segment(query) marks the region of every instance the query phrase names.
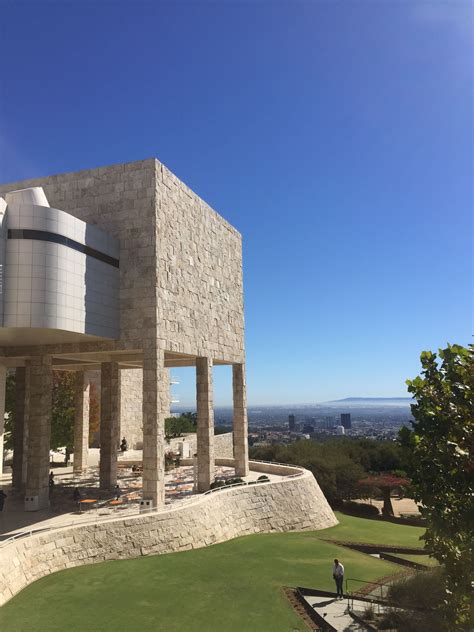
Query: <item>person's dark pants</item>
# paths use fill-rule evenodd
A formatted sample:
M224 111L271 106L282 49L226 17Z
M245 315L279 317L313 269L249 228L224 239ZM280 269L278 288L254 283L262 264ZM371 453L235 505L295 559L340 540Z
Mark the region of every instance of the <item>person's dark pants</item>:
M337 592L337 596L341 596L342 597L344 596L343 591L343 583L344 579L343 576L342 576L335 577L335 579Z

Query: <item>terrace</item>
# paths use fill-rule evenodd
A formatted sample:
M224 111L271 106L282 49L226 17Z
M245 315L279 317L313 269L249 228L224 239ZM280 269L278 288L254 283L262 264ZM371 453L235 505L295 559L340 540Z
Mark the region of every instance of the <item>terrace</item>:
M34 512L24 512L23 497L13 494L11 488L11 476L7 474L2 477L2 486L8 498L1 516L0 531L0 541L4 542L45 530L53 530L70 526L94 523L133 515L150 513L154 511L140 506L142 495L142 477L139 464L141 460L141 451L128 451L126 459L119 460L118 475L119 498L112 492L100 489L99 451L91 448L89 456L90 466L79 476L73 472L73 466L52 469L54 476L54 485L50 494L50 507ZM196 466L191 459L182 459L179 466L170 468L165 474L165 506L162 511L196 500L204 495L196 490ZM242 477L243 483L231 483L236 477L232 459L222 459L216 458L215 479L233 487L256 483L264 471L267 481L274 482L301 475L302 469L290 466L276 466L265 467L265 463L253 462L248 476ZM73 498L73 493L76 488L80 490L82 502L78 505ZM219 492L219 488L205 493Z

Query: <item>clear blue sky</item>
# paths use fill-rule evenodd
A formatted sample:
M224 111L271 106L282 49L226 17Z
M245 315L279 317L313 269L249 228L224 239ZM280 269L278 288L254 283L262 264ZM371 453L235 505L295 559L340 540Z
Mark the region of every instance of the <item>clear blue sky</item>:
M473 11L471 2L362 1L292 2L157 2L65 1L3 2L1 24L0 182L156 156L242 232L244 238L246 326L249 402L253 404L312 402L348 396L405 396L404 380L419 373L419 352L453 342L468 344L471 327L471 230L473 157L472 48ZM228 369L216 369L216 404L230 402L230 375ZM184 404L193 403L192 370L177 372L184 381L178 390Z

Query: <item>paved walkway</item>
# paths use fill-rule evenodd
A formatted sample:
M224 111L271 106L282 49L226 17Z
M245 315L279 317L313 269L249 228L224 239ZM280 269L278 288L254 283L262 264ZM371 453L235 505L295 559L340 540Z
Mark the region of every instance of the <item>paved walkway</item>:
M100 520L138 512L142 491L142 476L131 471L131 467L119 467L118 474L121 504L114 507L108 503L113 499L113 492L100 490L97 451L91 450L89 461L90 466L83 476L75 477L71 467L53 468L55 485L51 494L51 507L37 512L25 512L23 508L23 497L12 495L11 488L11 475L4 475L0 481L0 485L7 495L4 510L0 514L0 541L22 531L64 526L91 520ZM194 494L194 466L181 466L165 473L165 504L170 505L189 500ZM79 488L83 499L90 498L99 502L90 509L85 509L82 513L78 511L72 496L75 487ZM217 479L223 480L235 477L234 467L216 466L215 475ZM141 460L141 451L130 451L123 457L129 460ZM247 482L258 479L262 472L252 472L243 479ZM283 477L271 473L270 480L279 480Z
M333 598L313 596L304 596L305 601L321 616L332 626L339 632L367 632L367 627L353 620L348 611L348 599L338 600ZM367 604L354 599L354 605L357 610L363 610Z
M397 499L399 498L391 498L392 505L394 510L395 517L399 517L402 515L415 516L420 514L419 509L417 503L413 499L407 498ZM375 506L381 511L384 505L383 500L378 500L372 499L369 503ZM368 504L368 501L363 499L357 499L356 502Z

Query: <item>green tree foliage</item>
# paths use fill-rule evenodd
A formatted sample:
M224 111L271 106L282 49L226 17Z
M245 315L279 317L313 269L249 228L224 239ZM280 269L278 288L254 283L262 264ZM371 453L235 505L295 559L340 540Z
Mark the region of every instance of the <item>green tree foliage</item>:
M412 406L413 429L409 435L405 429L401 435L401 442L410 455L408 459L412 469L411 474L415 499L422 503L421 511L427 520L428 526L425 538L426 546L444 567L446 574L446 613L452 613L457 626L468 626L470 596L474 565L473 544L474 505L473 414L472 381L472 352L460 345L450 345L445 349L440 349L438 355L427 350L421 354L422 375L407 381L408 389L416 401Z
M52 405L51 438L50 445L52 449L65 448L66 452L65 461L68 462L70 452L73 450L74 436L75 391L75 374L72 372L53 371Z
M89 408L89 444L92 445L92 444L99 434L100 430L100 390L95 383L90 383Z
M196 414L188 412L189 413L184 413L178 417L165 418L165 435L167 440L174 438L180 437L187 433L192 433L196 432L196 427L197 423L196 418Z
M445 617L440 617L440 609L443 605L445 593L444 586L445 579L443 569L439 567L433 570L425 571L406 576L390 584L388 588L387 600L390 606L385 610L383 623L384 629L394 629L406 632L453 632L454 628Z
M232 427L220 426L215 426L214 429L214 434L216 435L225 434L231 432L232 432Z
M7 374L6 382L5 403L5 418L4 441L4 448L8 450L13 448L13 433L15 409L15 385L16 381L14 372Z
M409 479L385 473L380 473L382 474L372 475L367 477L359 481L358 483L362 490L366 489L370 497L371 496L378 492L382 494L384 503L382 511L383 515L388 516L394 516L393 507L391 501L391 493L395 490L399 490L408 486L410 482Z
M337 505L340 501L360 497L360 490L358 482L379 459L379 452L385 446L385 442L363 441L343 438L319 443L309 440L301 440L286 446L271 446L255 447L251 449L251 457L256 459L301 465L312 472L316 478L323 492L332 506ZM399 448L395 448L394 454L399 453ZM393 463L400 464L395 458Z

